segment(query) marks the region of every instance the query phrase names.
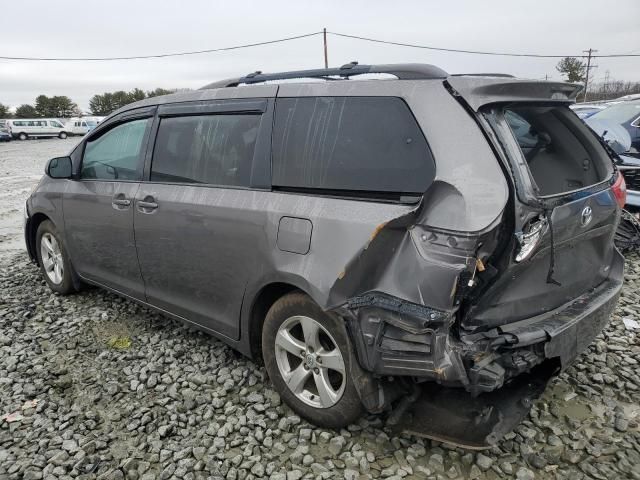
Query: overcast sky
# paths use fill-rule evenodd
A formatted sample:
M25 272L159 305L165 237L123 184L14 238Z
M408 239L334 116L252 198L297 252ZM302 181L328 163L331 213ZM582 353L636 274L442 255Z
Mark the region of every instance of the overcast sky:
M640 53L640 0L595 1L538 0L534 2L459 0L454 2L385 0L293 1L171 1L146 0L70 1L59 2L30 0L26 2L3 2L0 17L0 56L79 57L144 55L215 48L263 41L317 31L324 27L333 31L400 42L423 44L448 48L567 55L577 55L589 47L599 50L599 54ZM93 94L121 89L196 88L215 80L245 74L256 70L275 71L322 67L323 61L322 38L317 36L283 43L233 51L173 58L104 62L37 62L0 60L0 102L14 107L23 103L33 103L36 95L68 95L85 110ZM485 56L439 52L385 45L329 36L329 64L334 67L353 60L365 63L421 62L435 64L450 72L504 72L530 78L561 78L554 68L559 59L541 59ZM597 59L594 74L598 81L609 71L611 78L640 81L640 57L616 59Z

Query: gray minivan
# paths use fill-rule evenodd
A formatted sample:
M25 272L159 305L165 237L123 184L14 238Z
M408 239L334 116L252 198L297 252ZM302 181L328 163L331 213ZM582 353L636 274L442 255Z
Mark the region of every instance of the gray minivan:
M269 74L255 73L193 91L142 100L116 111L83 139L68 157L50 159L41 183L26 202L25 243L52 290L67 295L87 284L97 285L204 329L250 357L263 360L273 385L292 409L318 425L336 428L352 423L363 412L389 412L388 424L467 446L488 446L521 421L552 375L567 367L603 328L616 304L623 277L623 259L612 243L624 198L624 182L600 140L568 109L581 87L571 84L522 80L503 75L450 75L435 66L415 64L369 66L353 63L339 68Z

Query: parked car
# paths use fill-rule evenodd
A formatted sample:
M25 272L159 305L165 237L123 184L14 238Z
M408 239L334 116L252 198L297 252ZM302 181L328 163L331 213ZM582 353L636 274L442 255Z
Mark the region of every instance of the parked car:
M262 360L277 392L294 411L320 426L338 428L355 421L361 413L390 411L390 424L439 439L477 448L492 444L518 424L551 377L570 365L604 327L616 304L623 280L623 260L612 241L624 202L624 182L602 144L568 108L581 86L554 82L543 83L491 75L450 75L435 66L415 64L369 66L350 64L340 68L253 75L211 84L198 91L150 98L122 107L89 133L68 156L50 159L43 179L26 203L25 239L29 255L39 266L51 290L69 295L87 284L98 285L214 334L244 354ZM357 80L358 75L371 73L394 78Z
M579 104L574 104L569 107L577 114L579 118L583 119L588 118L602 110L608 108L609 104L590 104L583 103Z
M630 135L631 141L631 149L629 154L640 157L640 100L628 100L614 105L588 118L603 122L609 122L613 124L618 124L624 127Z
M627 191L626 208L635 213L640 212L640 158L629 155L621 154L619 156L618 168L625 180Z
M63 139L67 138L69 132L58 119L54 119L39 118L35 119L17 119L7 120L7 124L10 128L13 137L22 140L27 140L28 138L45 137L57 137Z
M0 142L8 142L12 140L12 138L11 134L8 129L0 125Z

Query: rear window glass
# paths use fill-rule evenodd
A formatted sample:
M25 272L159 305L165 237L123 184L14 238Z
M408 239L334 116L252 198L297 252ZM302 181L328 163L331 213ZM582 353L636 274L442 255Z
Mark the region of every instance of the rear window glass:
M426 141L407 105L400 98L386 97L304 97L278 99L276 105L276 115L273 133L273 186L313 189L406 193L423 193L433 180L435 173L434 163Z
M594 136L576 115L564 106L514 106L504 109L505 119L518 143L541 195L551 195L581 189L603 181L610 171L611 161L606 152Z
M260 115L225 114L163 118L160 123L156 140L151 170L151 181L185 183L197 183L217 185L249 186L252 162L260 119Z

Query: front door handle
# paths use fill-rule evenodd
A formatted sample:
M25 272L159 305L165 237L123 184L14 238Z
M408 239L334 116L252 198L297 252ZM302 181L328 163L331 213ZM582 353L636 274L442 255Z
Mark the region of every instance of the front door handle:
M131 200L126 198L124 194L120 193L113 196L112 201L112 207L117 210L124 210L128 209L131 204Z

